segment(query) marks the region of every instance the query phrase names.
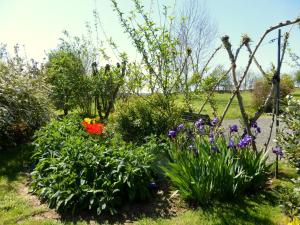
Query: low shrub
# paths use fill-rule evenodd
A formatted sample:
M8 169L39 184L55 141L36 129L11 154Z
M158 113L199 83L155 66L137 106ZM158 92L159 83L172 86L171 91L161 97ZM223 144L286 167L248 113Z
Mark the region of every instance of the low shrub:
M200 120L196 122L196 127L191 127L185 128L182 124L175 129L169 131L169 137L170 151L167 153L170 160L168 165L163 167L163 169L171 180L174 187L178 189L183 198L195 204L205 205L214 200L228 200L250 191L254 191L264 186L271 166L267 164L267 154L264 152L254 152L251 148L251 138L247 135L241 139L237 134L237 126L232 126L229 143L223 135L219 134L215 131L213 126L210 127L206 126ZM259 128L252 128L259 131Z
M37 163L32 174L31 191L39 196L42 200L47 201L50 207L54 207L60 211L68 211L77 212L80 210L89 210L97 212L98 214L109 211L112 214L116 213L118 207L125 203L147 199L151 192L148 187L152 179L152 171L151 166L153 162L153 156L146 150L147 146L142 146L138 147L132 144L127 144L119 138L115 137L111 139L107 137L105 132L99 136L97 132L92 135L87 132L81 123L81 118L75 115L65 117L62 121L53 121L48 125L36 133L36 139L34 143L36 148L33 158Z
M279 144L283 149L285 153L286 157L292 165L298 168L300 168L300 101L291 96L287 96L287 106L284 110L283 114L281 115L281 119L283 123L283 126L278 135L277 138Z
M124 102L117 105L115 114L113 118L115 126L115 130L120 133L125 141L131 141L139 143L145 142L145 137L152 135L160 136L162 134L166 135L169 127L172 127L180 121L180 109L176 106L174 102L169 100L165 97L161 95L157 94L155 95L143 98L139 97L133 97Z
M271 85L266 79L262 78L254 81L252 94L253 96L252 100L253 104L256 108L259 108L265 101L269 93L271 88ZM289 94L293 91L294 87L294 82L291 76L285 74L281 76L280 85L280 98L283 100ZM267 105L266 112L272 112L273 105L273 101L272 100L268 106Z

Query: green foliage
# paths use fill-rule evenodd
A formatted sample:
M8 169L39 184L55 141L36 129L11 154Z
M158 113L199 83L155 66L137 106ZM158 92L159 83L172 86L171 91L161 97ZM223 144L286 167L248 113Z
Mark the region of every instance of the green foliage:
M113 119L115 123L115 130L120 133L124 140L127 141L139 142L140 143L144 142L146 137L153 134L159 136L162 134L166 135L169 127L172 127L179 122L180 118L180 110L176 106L174 102L170 101L162 95L157 94L152 96L143 98L139 97L130 97L127 101L119 103L116 107L116 111Z
M179 51L179 42L177 37L173 37L168 26L172 27L173 18L168 16L167 7L164 7L163 14L165 21L164 26L159 26L153 21L148 13L146 13L144 7L139 0L132 0L135 9L131 11L129 16L127 18L121 10L116 0L111 0L113 8L116 12L125 31L129 36L137 50L142 56L142 63L147 71L147 80L149 85L148 87L153 94L157 90L162 92L165 96L169 96L179 87L183 73L183 69L186 63L178 63L178 58L184 54L184 60L185 62L190 55L191 49L183 53Z
M253 93L252 91L253 96L252 100L253 104L256 108L259 108L265 101L270 91L271 87L271 86L270 82L263 78L262 78L255 80L253 86ZM281 76L280 85L280 97L282 101L288 94L289 94L293 91L294 87L294 82L291 76L286 74L285 74ZM271 112L273 107L272 108L273 103L272 100L268 106L267 105L266 112Z
M286 157L292 165L298 168L300 168L300 101L291 96L287 96L287 106L284 111L284 112L281 117L284 125L277 137L277 139L280 145L284 150Z
M37 77L33 77L28 74L17 71L8 63L2 63L0 66L0 146L8 145L27 140L33 133L37 129L49 121L51 114L50 105L47 96L47 87L42 76Z
M52 85L52 91L51 96L55 103L57 107L64 110L65 116L69 110L79 105L83 107L88 104L81 96L88 96L89 91L90 89L87 81L84 75L85 71L82 62L80 58L70 51L64 50L60 50L52 51L49 55L49 61L46 66L46 72L48 77L47 81ZM84 100L81 103L80 100Z
M300 209L300 188L298 183L298 187L283 187L278 190L280 194L281 201L281 205L285 214L292 218L295 216L299 216L300 212L299 207Z
M193 128L187 128L184 133L182 131L169 141L170 147L168 154L170 160L168 165L163 167L166 174L171 180L174 187L178 189L182 197L188 201L197 205L206 205L210 203L214 200L231 200L247 192L252 192L264 186L267 179L267 176L270 171L270 165L267 164L267 154L263 152L256 153L249 147L239 147L229 148L225 138L222 136L215 137L213 144L209 138L200 131L201 134Z
M151 180L151 165L153 161L152 155L147 152L144 146L138 147L132 144L128 144L117 138L109 139L102 136L92 136L85 132L80 123L81 119L77 116L66 117L61 121L53 121L48 125L36 133L36 138L35 142L36 148L34 158L37 164L32 174L31 190L41 198L49 203L50 207L54 207L60 211L70 211L75 212L81 210L88 210L95 211L99 214L104 211L108 211L112 214L116 213L116 209L124 203L147 199L150 194L148 189L148 185Z

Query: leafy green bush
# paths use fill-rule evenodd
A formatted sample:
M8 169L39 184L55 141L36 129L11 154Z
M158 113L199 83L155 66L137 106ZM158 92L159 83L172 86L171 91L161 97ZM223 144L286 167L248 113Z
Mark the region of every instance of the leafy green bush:
M78 106L84 109L87 107L90 109L91 96L91 85L92 83L89 78L85 76L85 71L81 59L76 55L72 52L67 50L58 50L52 51L49 55L49 61L46 65L47 82L52 85L52 91L50 95L55 104L57 108L64 110L65 115L68 114L68 111Z
M125 141L131 141L140 143L145 141L145 137L153 134L157 136L162 134L166 135L169 127L172 127L180 121L180 111L178 107L171 101L162 95L155 95L143 98L139 97L132 97L125 102L120 103L116 107L116 111L113 119L115 124L115 130L119 132L122 136Z
M249 146L252 139L247 135L241 139L232 131L229 143L227 142L225 137L214 132L212 128L208 128L203 125L199 125L199 121L196 122L197 128L191 127L184 130L181 124L177 129L169 131L170 141L170 148L168 155L170 160L168 165L163 167L163 169L171 180L172 184L178 189L183 198L193 203L203 205L207 204L212 200L229 200L246 192L255 190L262 187L266 182L270 167L267 163L267 154L263 152L255 153Z
M45 84L43 77L31 77L21 74L17 74L8 66L2 64L0 72L0 146L9 145L24 141L32 135L34 131L49 121L51 114L50 105L47 96L47 87Z
M36 133L36 141L35 139L36 152L33 158L36 160L36 166L32 174L31 190L41 198L49 203L50 207L54 207L60 211L71 211L88 210L95 211L99 214L104 211L108 211L112 214L116 213L116 209L124 203L147 199L151 195L148 186L151 181L151 165L153 162L152 154L148 153L145 146L136 147L135 145L128 144L116 137L111 139L97 135L89 135L82 127L80 123L81 119L77 116L69 116L60 121L53 121L48 125Z
M271 85L266 79L262 78L254 81L253 88L253 93L252 91L253 99L252 97L253 105L257 108L259 108L265 101L269 93L271 88ZM280 97L282 100L289 94L293 91L294 87L294 82L291 76L285 74L281 76L280 85ZM266 112L272 112L273 105L273 101L272 100L268 106L267 105Z
M281 116L283 124L283 128L281 129L279 134L277 137L279 144L284 150L285 151L286 157L292 165L298 168L300 168L300 101L291 96L287 96L287 106Z

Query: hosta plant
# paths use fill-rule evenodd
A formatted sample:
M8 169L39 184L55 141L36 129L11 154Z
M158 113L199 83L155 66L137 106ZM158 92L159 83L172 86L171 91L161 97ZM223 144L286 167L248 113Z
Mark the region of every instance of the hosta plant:
M246 135L240 138L237 132L238 128L236 125L230 126L230 131L228 136L216 131L215 124L219 121L215 118L210 126L204 124L200 118L193 126L186 127L182 124L175 128L169 131L169 139L170 148L168 152L169 162L163 169L171 181L174 187L178 189L182 197L190 202L199 205L203 205L207 204L213 200L226 200L231 199L249 191L253 191L263 186L267 180L267 176L270 170L270 165L267 164L267 154L264 152L255 153L251 148L251 141L253 137ZM252 129L258 134L261 130L255 123Z

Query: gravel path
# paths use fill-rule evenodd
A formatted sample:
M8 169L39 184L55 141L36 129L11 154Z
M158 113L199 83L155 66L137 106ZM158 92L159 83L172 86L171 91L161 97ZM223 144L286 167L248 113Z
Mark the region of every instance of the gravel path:
M265 148L264 145L266 143L269 136L271 123L272 123L272 118L270 117L262 117L264 118L259 118L257 121L258 126L261 127L261 132L257 137L256 141L257 145L257 148L260 150ZM275 159L275 155L272 153L271 148L274 147L275 143L273 140L275 139L275 123L274 125L270 141L268 148L269 152L270 152L269 157L270 155L269 160L272 161ZM241 124L239 119L234 119L230 120L224 120L222 124L226 131L229 130L229 126L235 124L240 128L241 127L240 123ZM239 133L241 134L242 133L241 129L239 129Z

